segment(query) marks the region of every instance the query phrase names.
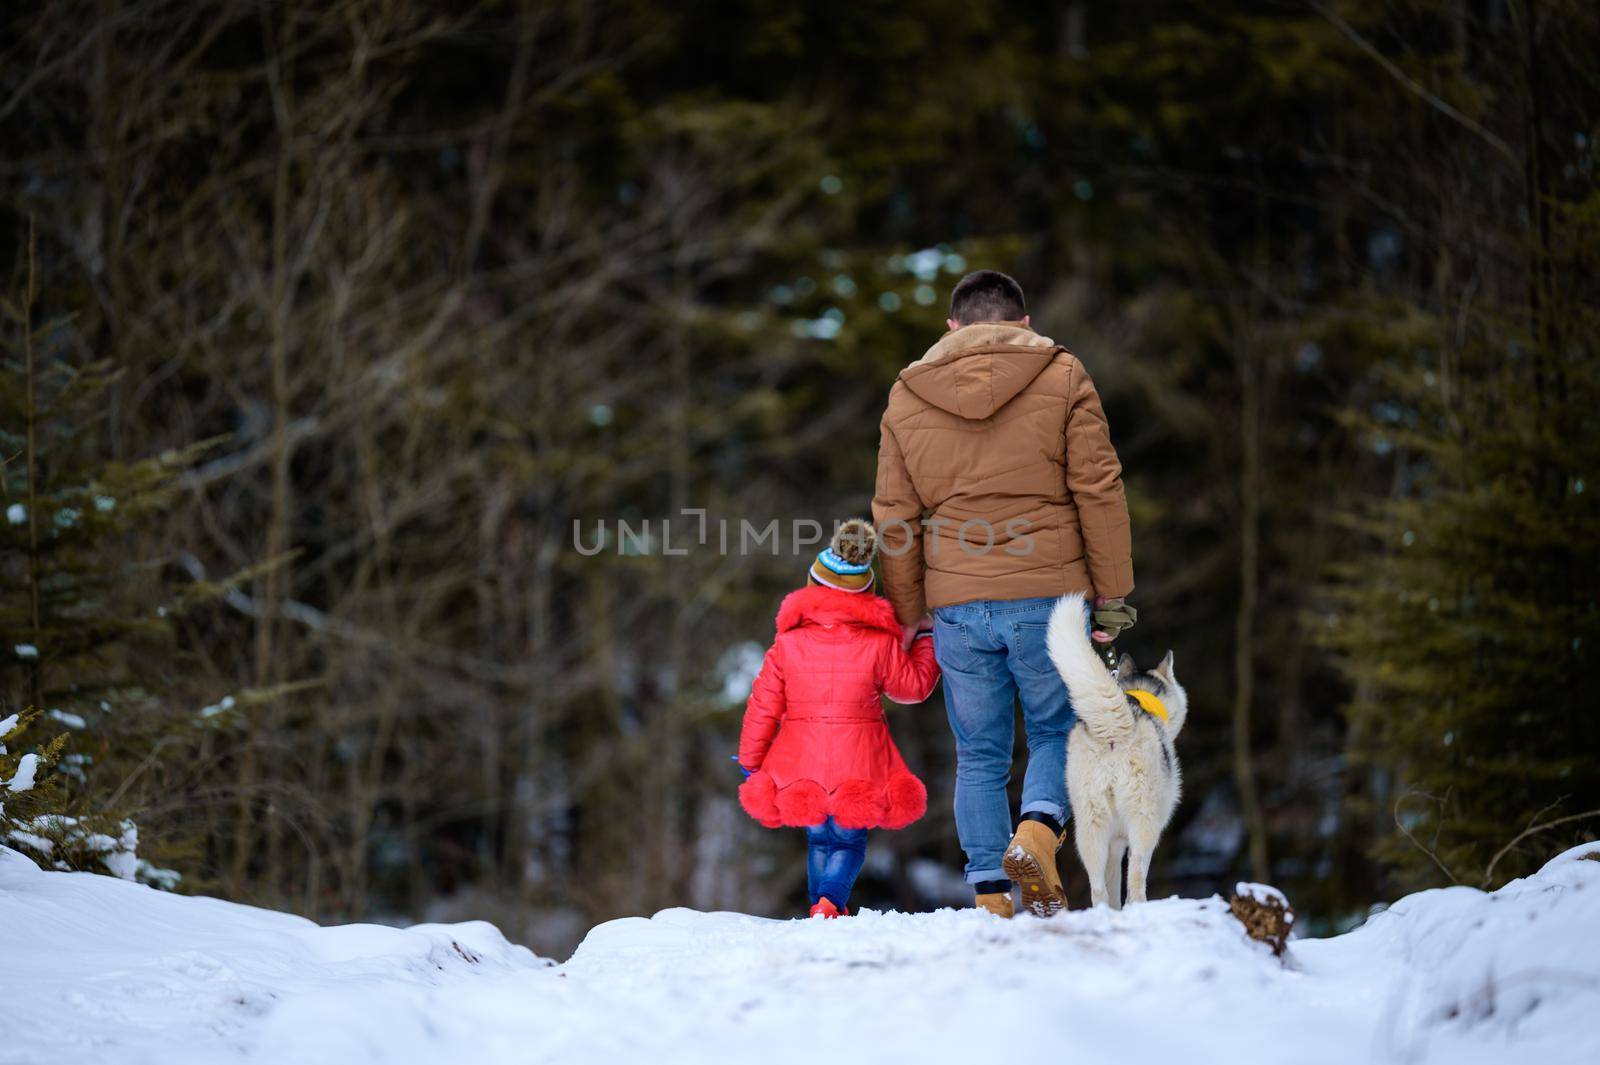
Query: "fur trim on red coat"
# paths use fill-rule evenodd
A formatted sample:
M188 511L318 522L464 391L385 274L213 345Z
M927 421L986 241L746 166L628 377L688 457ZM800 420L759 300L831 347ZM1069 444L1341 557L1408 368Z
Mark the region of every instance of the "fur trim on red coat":
M840 827L848 829L881 827L888 804L888 796L885 788L870 781L858 778L843 781L835 788L830 801L830 812Z
M887 809L880 826L889 829L903 828L920 819L926 811L927 801L926 788L921 780L909 772L896 773L887 788Z
M757 772L748 777L741 785L738 792L740 804L749 815L767 828L778 828L783 824L777 812L775 784L770 775L763 772Z
M908 772L897 772L886 787L861 779L845 780L829 795L817 782L807 779L797 780L779 790L768 773L759 770L739 787L739 800L744 810L765 827L806 827L819 824L831 816L845 829L874 828L901 829L920 819L926 811L926 788L916 776Z
M793 826L805 826L819 824L826 820L829 812L829 797L820 784L813 780L803 779L794 781L777 790L776 799L777 812L783 823Z
M777 631L781 633L808 623L825 624L854 623L888 632L897 637L901 634L901 627L891 604L883 597L863 592L850 593L827 587L814 585L799 589L787 595L781 604L776 623Z

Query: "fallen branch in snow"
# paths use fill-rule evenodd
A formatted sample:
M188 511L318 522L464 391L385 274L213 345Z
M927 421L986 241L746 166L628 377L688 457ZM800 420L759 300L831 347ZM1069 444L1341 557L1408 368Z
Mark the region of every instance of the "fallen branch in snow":
M1442 815L1446 799L1442 799L1414 789L1410 789L1395 800L1393 811L1393 819L1398 831L1415 846L1428 856L1454 885L1462 882L1438 855L1435 849L1421 843L1401 819L1401 806L1406 799L1414 795L1430 800L1440 807L1440 825L1443 820ZM1435 843L1437 843L1438 827L1436 826Z
M1600 817L1600 808L1544 821L1539 820L1566 801L1564 796L1535 813L1525 828L1498 850L1488 863L1478 885L1483 890L1491 890L1494 871L1500 861L1510 853L1524 840L1547 830L1589 818ZM1409 841L1430 858L1452 884L1460 885L1467 882L1455 874L1439 856L1435 848L1422 843L1404 822L1401 816L1401 808L1405 800L1414 796L1426 799L1438 805L1441 818L1436 826L1434 840L1437 844L1438 830L1442 825L1444 805L1448 800L1448 792L1444 799L1410 788L1396 800L1393 809L1393 817L1397 830Z
M1511 840L1496 853L1486 868L1481 885L1485 890L1489 889L1494 869L1500 860L1525 838L1561 825L1592 817L1600 816L1600 809L1593 810L1566 816L1542 823L1535 823L1539 817L1559 803L1559 801L1537 814L1529 826Z
M1246 933L1250 938L1269 945L1277 957L1284 954L1295 917L1286 897L1277 889L1266 885L1240 882L1229 902L1230 912L1244 927Z

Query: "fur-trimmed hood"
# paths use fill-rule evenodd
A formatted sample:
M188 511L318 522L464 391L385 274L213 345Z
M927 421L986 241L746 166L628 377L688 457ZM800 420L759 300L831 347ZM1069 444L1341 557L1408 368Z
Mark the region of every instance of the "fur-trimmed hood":
M1051 339L1038 334L1021 322L975 323L947 333L920 358L902 371L898 378L918 397L941 409L969 420L987 419L1029 385L1051 363L1060 348Z
M851 593L823 586L813 585L791 592L782 602L776 621L777 632L781 633L809 624L825 625L852 624L885 631L898 638L902 630L891 604L882 597L862 592Z

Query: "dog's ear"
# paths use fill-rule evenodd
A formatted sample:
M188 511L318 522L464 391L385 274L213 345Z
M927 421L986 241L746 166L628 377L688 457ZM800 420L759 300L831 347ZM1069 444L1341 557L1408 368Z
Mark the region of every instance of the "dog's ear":
M1124 653L1120 658L1117 669L1117 676L1119 680L1124 680L1132 678L1136 672L1135 662L1130 654Z
M1162 661L1156 668L1155 672L1159 674L1169 683L1176 683L1174 668L1174 657L1173 652L1169 649Z

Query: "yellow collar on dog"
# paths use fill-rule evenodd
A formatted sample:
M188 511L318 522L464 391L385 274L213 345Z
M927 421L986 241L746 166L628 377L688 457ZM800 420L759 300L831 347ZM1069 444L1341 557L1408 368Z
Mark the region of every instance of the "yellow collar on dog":
M1145 690L1137 689L1125 689L1124 694L1137 702L1142 709L1165 722L1169 721L1168 713L1162 701L1153 693Z

